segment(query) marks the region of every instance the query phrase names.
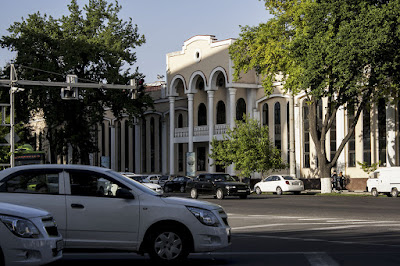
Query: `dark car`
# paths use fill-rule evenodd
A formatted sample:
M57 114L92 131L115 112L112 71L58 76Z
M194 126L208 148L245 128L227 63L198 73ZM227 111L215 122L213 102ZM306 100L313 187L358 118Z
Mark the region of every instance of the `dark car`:
M190 178L185 176L178 176L167 182L164 185L164 192L169 193L167 192L172 192L176 191L185 192L186 185Z
M192 198L197 198L199 194L210 195L215 195L215 198L222 199L226 196L238 196L242 199L245 199L250 194L250 190L249 185L241 182L237 182L233 177L228 174L222 173L204 173L200 174L193 180L188 181L186 185L186 191L189 191Z

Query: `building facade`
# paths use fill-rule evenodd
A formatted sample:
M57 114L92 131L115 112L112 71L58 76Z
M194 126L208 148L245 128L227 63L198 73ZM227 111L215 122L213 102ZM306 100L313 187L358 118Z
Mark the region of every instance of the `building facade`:
M264 125L269 127L270 137L277 147L281 149L283 161L293 163L294 174L299 178L318 184L319 174L314 144L311 140L307 115L308 109L304 95L295 95L293 105L290 104L290 95L284 93L280 84L276 83L275 90L270 96L266 97L259 78L254 70L244 74L238 81L234 81L232 63L228 50L234 40L230 39L218 41L214 36L195 36L184 42L181 50L166 55L167 66L166 73L167 81L147 85L147 91L154 99L154 110L148 110L143 117L136 119L132 125L126 118L119 121L112 117L111 112L107 111L103 124L98 127L98 144L100 152L93 155L92 161L94 165L100 165L120 171L129 171L139 173L179 174L184 175L194 170L195 174L208 171L221 171L236 175L233 166L223 169L214 166L212 160L208 155L211 149L210 144L213 138L221 139L226 130L235 126L235 121L241 119L245 114L260 121ZM393 105L381 100L362 115L357 123L356 130L342 152L335 168L343 173L348 180L348 188L352 190L365 189L365 183L368 176L357 162L375 163L381 161L381 167L400 166L399 124L400 116L399 105ZM327 149L333 155L346 134L354 116L353 108L349 107L338 110L335 124L328 134ZM321 101L318 115L322 117L326 105L326 101ZM291 108L294 115L294 121L290 123L289 116ZM280 173L291 174L289 169L283 169ZM194 161L186 159L188 155L194 155ZM292 148L289 142L293 139Z

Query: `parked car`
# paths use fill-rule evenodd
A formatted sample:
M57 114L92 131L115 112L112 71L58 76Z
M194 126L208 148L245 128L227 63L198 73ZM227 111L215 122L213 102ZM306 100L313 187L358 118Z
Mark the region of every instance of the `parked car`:
M65 248L94 249L114 249L124 251L132 251L141 254L148 253L150 257L158 261L167 262L179 261L192 252L207 252L226 247L230 244L230 229L225 212L221 206L206 202L189 199L163 196L143 185L110 169L83 165L49 165L27 165L10 168L0 171L0 202L22 204L46 210L53 214L58 223L58 229L64 237L65 243ZM27 185L41 179L45 180L47 175L58 175L58 193L43 192L41 193L29 191ZM116 194L102 194L98 189L98 183L100 179L105 179L113 186L117 186Z
M150 175L148 176L147 177L147 178L150 182L155 184L159 184L159 180L161 177L161 175Z
M165 175L164 175L160 177L158 181L158 184L163 187L167 181L172 180L173 178L173 176Z
M187 182L192 179L188 178L190 177L182 176L178 176L167 182L164 185L164 192L167 192L165 193L176 191L185 192Z
M55 222L52 216L46 211L18 205L0 202L0 265L43 265L57 260L61 258L64 244L62 237L59 233Z
M271 175L273 176L269 176L260 182L256 183L254 187L254 191L258 194L260 194L263 192L274 192L279 195L282 195L284 191L285 192L293 192L296 194L300 194L304 189L304 185L302 181L291 176L283 175Z
M396 197L398 196L400 187L400 167L392 167L388 168L381 168L374 171L371 176L367 181L367 191L371 193L375 197L379 195L379 193L385 193L387 196Z
M140 175L132 173L126 172L122 172L121 174L138 182L151 189L160 194L163 194L163 190L161 186L160 185L151 183L148 179L146 175Z
M215 195L215 198L222 199L226 196L238 196L242 199L245 199L250 193L250 189L248 185L242 182L238 182L232 177L228 174L222 173L203 173L198 175L195 179L188 181L186 185L186 190L189 191L192 198L197 198L199 194L211 195Z

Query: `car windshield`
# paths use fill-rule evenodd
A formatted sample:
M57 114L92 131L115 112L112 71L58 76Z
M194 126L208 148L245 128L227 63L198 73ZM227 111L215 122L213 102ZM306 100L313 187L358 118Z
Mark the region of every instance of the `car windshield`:
M295 180L297 179L291 176L284 176L282 177L286 180Z
M145 193L156 196L161 196L161 195L148 187L137 181L129 177L123 175L119 173L112 170L107 171L109 174L119 179L122 179L131 185Z
M235 182L235 179L229 175L227 174L223 174L219 175L213 175L213 177L212 177L214 181L222 181Z

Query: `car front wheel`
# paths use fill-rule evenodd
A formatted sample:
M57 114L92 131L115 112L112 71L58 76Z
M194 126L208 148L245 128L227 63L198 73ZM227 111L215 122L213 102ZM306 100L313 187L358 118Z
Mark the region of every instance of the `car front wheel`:
M256 187L255 191L257 195L258 193L258 195L262 194L262 192L260 188L261 187Z
M196 188L192 188L190 192L190 194L191 198L196 199L198 198L198 193Z
M379 193L378 192L376 189L377 188L373 188L371 191L371 195L375 197L377 197Z
M153 259L160 262L165 263L181 261L187 257L189 253L189 243L187 235L183 232L177 229L169 227L163 227L151 233L150 239L149 256Z
M223 189L218 188L220 189L217 189L216 195L217 199L222 200L224 198L224 194L222 190Z

